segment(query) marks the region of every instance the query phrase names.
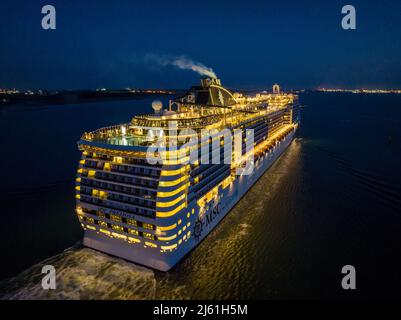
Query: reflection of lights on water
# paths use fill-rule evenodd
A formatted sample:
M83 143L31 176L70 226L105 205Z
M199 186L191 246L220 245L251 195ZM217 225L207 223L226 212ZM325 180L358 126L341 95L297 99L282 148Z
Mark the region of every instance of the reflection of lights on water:
M300 164L301 156L300 158L300 153L302 145L302 139L296 138L295 137L288 147L286 151L286 153L287 165L291 163L295 163L296 161L299 165Z

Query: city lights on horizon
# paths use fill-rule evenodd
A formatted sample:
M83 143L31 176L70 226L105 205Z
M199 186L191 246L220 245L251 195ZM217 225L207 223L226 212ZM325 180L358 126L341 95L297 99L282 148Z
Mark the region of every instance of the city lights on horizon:
M301 92L312 91L332 93L344 93L367 94L401 94L401 89L366 89L362 88L356 89L334 88L329 88L321 87L323 88L311 89L303 89L293 90L296 92ZM155 94L175 94L177 90L161 89L133 89L129 88L119 89L98 88L94 90L81 90L84 91L109 92L110 93L120 91L125 91L136 94L140 93ZM61 92L52 90L49 91L45 90L21 90L14 88L10 89L0 88L0 95L38 95L53 94ZM82 91L80 90L72 90L75 91Z
M338 93L353 93L357 94L361 93L366 94L401 94L401 89L366 89L360 88L362 89L349 89L329 88L320 88L315 91L323 92Z

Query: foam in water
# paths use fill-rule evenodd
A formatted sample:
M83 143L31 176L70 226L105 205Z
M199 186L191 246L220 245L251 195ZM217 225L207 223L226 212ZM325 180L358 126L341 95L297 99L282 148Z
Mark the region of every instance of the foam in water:
M152 270L115 258L106 255L87 248L77 247L68 249L62 253L37 264L27 270L14 278L7 280L0 284L0 291L2 299L21 300L19 299L27 300L38 299L42 300L55 299L154 299L156 290L156 281ZM44 265L53 265L57 271L56 280L56 290L44 290L41 285L42 277L41 270Z

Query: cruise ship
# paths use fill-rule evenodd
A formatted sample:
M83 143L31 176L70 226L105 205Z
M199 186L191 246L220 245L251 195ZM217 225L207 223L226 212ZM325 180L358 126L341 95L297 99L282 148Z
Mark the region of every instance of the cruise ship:
M164 107L160 101L153 102L148 115L136 115L129 122L84 133L77 144L82 154L77 172L76 187L76 212L84 231L84 246L161 271L169 271L203 240L287 148L293 139L300 121L298 96L290 93L281 93L279 85L274 85L272 91L248 95L231 91L222 86L219 78L202 78L200 86L194 86L184 95L173 99ZM204 131L209 133L205 139Z

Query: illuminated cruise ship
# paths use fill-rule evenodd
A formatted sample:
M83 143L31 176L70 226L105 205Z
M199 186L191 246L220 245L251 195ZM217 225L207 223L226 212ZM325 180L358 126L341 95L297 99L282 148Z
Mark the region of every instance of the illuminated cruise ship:
M222 86L219 79L203 78L200 86L194 86L183 96L171 100L165 110L160 102L153 102L153 114L134 116L130 122L83 134L77 145L82 152L76 182L76 211L84 231L84 245L103 252L159 270L168 271L189 252L200 243L283 152L292 141L300 120L298 98L295 94L281 93L278 85L274 85L272 93L264 92L252 96L231 92ZM209 132L205 139L204 132Z

